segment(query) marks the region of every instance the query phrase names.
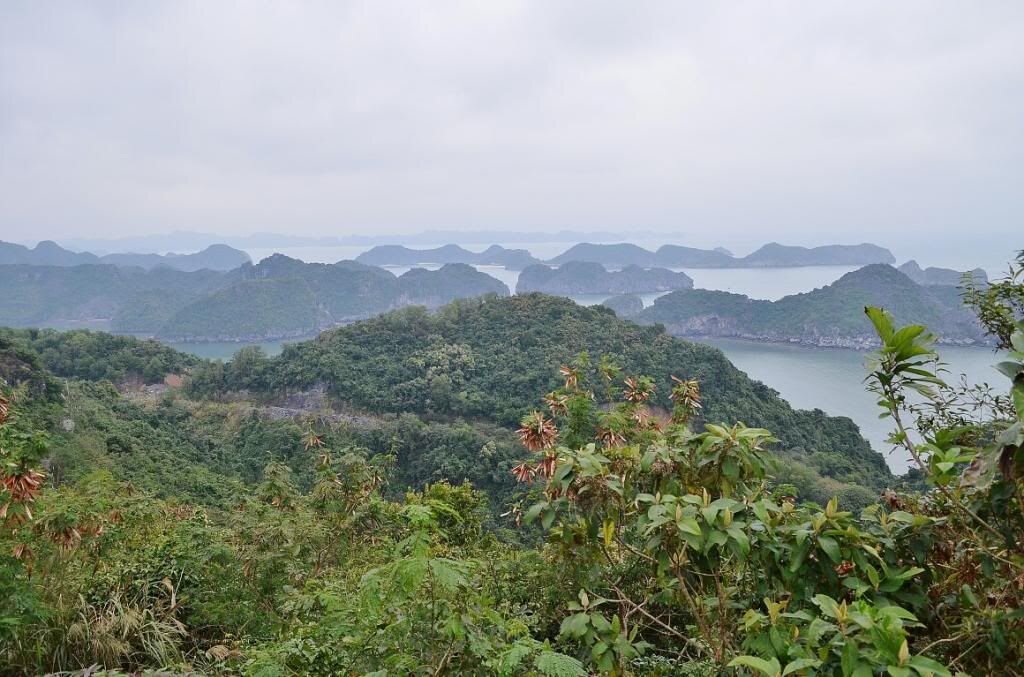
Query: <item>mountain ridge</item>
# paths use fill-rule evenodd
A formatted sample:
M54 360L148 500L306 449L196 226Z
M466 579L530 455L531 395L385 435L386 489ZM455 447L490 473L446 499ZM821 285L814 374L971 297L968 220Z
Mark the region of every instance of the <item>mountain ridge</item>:
M191 254L111 253L100 256L89 252L74 252L50 240L43 240L31 248L18 244L0 241L0 265L9 264L68 266L88 264L109 264L124 267L139 267L147 270L162 267L189 272L205 269L224 271L231 270L251 260L247 253L224 244L213 244Z
M397 266L429 264L461 263L465 264L502 266L514 270L521 269L541 262L524 249L507 249L494 243L482 252L476 253L455 244L447 244L439 247L426 249L415 249L400 245L378 245L358 255L355 260L368 265L388 266L392 265Z
M509 295L507 285L465 264L447 264L437 271L414 269L399 277L383 269L350 261L327 264L307 263L278 254L256 264L248 263L228 272L205 270L186 272L160 266L149 270L98 263L69 266L48 266L21 264L0 265L0 284L8 293L0 297L0 324L18 327L90 328L153 335L175 340L230 341L270 340L310 334L326 327L361 319L407 305L422 305L433 309L459 298L488 294Z
M773 242L765 245L745 257L734 257L727 251L720 248L707 250L668 244L663 245L653 252L632 243L604 244L579 243L549 260L552 265L576 260L615 266L636 265L644 267L740 268L753 267L793 267L827 265L861 265L875 263L895 264L895 258L889 250L869 243L854 245L827 245L813 248L783 245Z
M865 305L879 306L891 311L900 323L918 323L927 325L937 334L940 342L958 344L983 344L988 340L973 314L964 307L956 287L919 285L889 264L871 264L846 274L831 284L812 291L784 297L776 301L752 299L744 295L712 290L690 290L670 293L655 300L652 306L636 314L632 319L643 324L662 324L674 335L741 338L760 341L793 343L823 347L870 348L877 345L877 337L863 312Z
M620 294L669 291L693 287L693 280L684 273L671 271L664 268L651 268L647 269L632 265L616 271L607 271L602 264L572 261L554 268L540 264L527 267L519 275L515 293L540 292L561 295L588 294Z

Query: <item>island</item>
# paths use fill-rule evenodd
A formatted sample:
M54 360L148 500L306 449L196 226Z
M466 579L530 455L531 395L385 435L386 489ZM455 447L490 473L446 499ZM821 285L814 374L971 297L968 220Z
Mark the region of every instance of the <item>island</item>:
M634 318L642 324L661 324L675 336L727 337L770 342L783 342L822 347L869 348L878 345L877 337L862 309L867 305L880 306L892 313L902 324L919 323L928 325L942 343L969 345L987 343L988 339L973 314L963 306L956 287L919 285L894 267L883 264L873 264L848 273L832 284L809 292L785 297L776 301L759 300L728 292L697 289L674 292L661 297Z
M488 295L509 296L509 289L502 282L465 264L446 264L437 270L413 269L397 277L385 270L351 261L328 264L305 263L277 254L252 267L242 267L242 281L183 307L155 332L159 338L175 341L260 341L311 335L323 329L352 322L405 306L422 306L433 310L457 299Z
M205 269L223 271L228 271L252 260L245 252L223 244L213 244L200 251L190 254L158 254L114 253L100 256L89 252L76 252L66 249L55 242L46 240L40 242L32 248L17 244L0 241L0 264L16 264L58 266L74 266L86 264L111 264L124 267L136 267L147 269L162 267L191 272Z
M163 267L147 269L98 263L72 266L0 265L0 286L7 292L0 296L0 326L25 327L88 328L156 336L175 341L255 341L305 336L324 328L350 322L413 304L433 309L457 299L493 294L506 297L510 293L506 284L465 264L447 264L435 272L416 268L398 277L384 269L347 260L332 264L307 263L278 254L256 264L248 263L226 272L203 270L189 272Z
M535 291L564 296L587 294L618 294L668 291L693 288L693 280L684 273L661 268L651 268L647 269L632 265L618 271L607 271L602 264L574 261L556 267L541 265L529 266L520 273L516 289L516 293L526 293Z
M540 261L532 256L528 251L521 249L507 249L499 245L492 245L482 252L476 253L454 244L449 244L440 247L429 249L414 249L399 245L382 245L376 246L356 257L356 261L364 264L382 266L398 266L455 263L501 266L513 270L521 270Z
M987 272L979 267L969 271L959 271L947 268L933 267L922 269L915 260L909 260L897 269L919 284L931 286L961 286L967 278L974 284L981 285L988 283Z
M547 262L551 264L559 264L571 261L587 261L614 267L633 265L644 267L660 266L674 268L738 268L761 267L791 267L833 265L865 265L875 263L894 264L896 259L889 250L872 244L844 245L829 245L811 248L768 243L746 257L735 257L727 250L720 248L709 250L673 245L663 245L655 252L631 243L607 244L579 243Z
M610 297L602 302L601 305L614 311L617 316L621 318L631 318L637 315L642 311L644 307L642 299L637 294L623 294Z

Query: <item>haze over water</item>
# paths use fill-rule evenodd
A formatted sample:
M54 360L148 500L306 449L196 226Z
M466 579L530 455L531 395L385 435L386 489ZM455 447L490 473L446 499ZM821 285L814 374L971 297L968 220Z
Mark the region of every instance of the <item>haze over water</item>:
M693 279L695 288L713 289L748 295L753 298L775 300L787 295L805 292L829 284L859 266L809 266L793 268L747 268L711 269L671 268L686 273ZM277 253L308 262L329 263L353 259L371 248L370 246L250 248L245 250L255 262ZM537 258L545 260L558 255L570 247L573 243L528 242L503 244L509 248L526 249ZM477 269L502 281L514 293L520 272L497 266L476 265ZM425 259L419 266L383 266L396 275L400 275L415 267L437 269L441 265ZM585 305L601 303L607 296L586 296L575 299ZM656 249L660 243L643 242L641 246ZM647 306L657 296L642 295ZM471 251L483 251L483 246L464 246ZM412 249L426 249L424 245Z

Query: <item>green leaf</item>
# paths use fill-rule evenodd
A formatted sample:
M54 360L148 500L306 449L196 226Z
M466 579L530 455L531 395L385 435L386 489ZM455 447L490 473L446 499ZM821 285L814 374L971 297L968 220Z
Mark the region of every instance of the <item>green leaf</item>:
M819 660L814 658L801 658L788 663L782 673L784 675L788 675L796 671L820 666L823 663Z
M813 597L814 603L821 609L824 614L832 618L837 618L839 606L835 600L828 596L823 594L818 594Z
M904 523L911 524L914 522L914 515L908 512L904 511L895 511L889 515L889 519Z
M890 344L894 332L892 319L891 315L881 308L868 306L864 310L864 311L874 326L876 332L882 340L884 344Z
M951 673L947 668L937 661L919 655L909 658L908 665L910 666L923 677L950 677Z
M801 568L808 553L809 548L806 542L797 548L789 567L789 571L792 573L796 573Z
M840 548L835 539L827 536L819 536L818 541L819 545L832 561L838 563L841 559L841 555Z
M535 669L547 677L586 677L587 673L584 669L582 663L575 658L549 650L543 650L535 660Z
M749 554L751 548L749 539L746 533L736 525L732 525L727 530L729 537L736 541L741 551L745 556Z
M695 518L683 516L676 520L676 524L679 530L684 533L688 533L695 536L701 536L701 529Z
M556 510L547 510L544 514L541 520L542 527L546 530L550 529L554 521L556 514Z
M744 655L734 659L727 665L730 667L746 667L755 670L768 677L779 677L782 673L782 669L780 664L777 659L773 658L769 661L763 659L755 656Z
M576 639L582 638L586 634L589 623L589 615L585 613L576 613L564 619L561 624L560 629L560 634Z
M532 652L532 648L524 644L518 643L512 646L509 650L505 652L501 659L501 665L504 672L512 673L528 655Z
M841 667L843 675L853 675L858 668L859 658L859 652L857 646L852 641L848 641L843 647L841 658Z
M449 591L453 591L466 585L467 581L465 576L464 565L453 560L437 558L429 560L429 568L435 582L443 589Z
M872 586L877 589L879 586L881 579L877 568L870 564L865 562L863 569L866 571L868 579L870 580Z
M556 469L552 479L554 483L562 483L570 474L573 470L573 466L572 463L559 463Z
M524 517L524 522L528 524L532 523L548 505L548 502L542 501L531 506Z
M995 368L1001 373L1011 380L1015 379L1018 373L1024 370L1024 365L1014 361L1004 361L996 364Z

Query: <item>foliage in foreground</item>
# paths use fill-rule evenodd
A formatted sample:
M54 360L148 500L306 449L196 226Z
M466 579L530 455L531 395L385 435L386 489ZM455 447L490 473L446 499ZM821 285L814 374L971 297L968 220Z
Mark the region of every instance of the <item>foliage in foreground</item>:
M831 499L824 506L800 499L793 487L776 482L771 432L739 423L690 429L704 405L698 381L677 378L666 395L672 411L655 407L658 383L643 377L625 378L610 360L591 365L585 356L561 368L561 383L522 424L517 434L533 455L511 470L532 496L504 515L535 548L512 544L491 527L487 496L469 486L437 482L392 501L383 496L392 460L354 447L333 447L314 426L302 434L301 453L310 481L300 481L296 463L269 462L256 485L232 485L230 503L207 507L154 496L97 469L64 484L47 478L48 440L27 412L42 392L30 382L5 390L0 407L0 663L9 675L89 668L265 675L307 674L700 675L881 675L1011 674L1024 660L1024 326L1016 326L1000 369L1012 382L1007 396L958 390L939 379L931 338L922 326L897 328L884 310L867 309L882 343L867 383L894 424L893 442L914 456L927 489L919 493L886 492L880 502L854 514Z

